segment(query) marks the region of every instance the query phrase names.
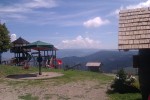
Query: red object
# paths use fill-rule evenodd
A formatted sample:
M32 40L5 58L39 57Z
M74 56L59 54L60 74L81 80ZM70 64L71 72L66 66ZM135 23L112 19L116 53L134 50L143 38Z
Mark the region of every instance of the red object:
M24 67L24 69L29 69L29 66L25 66L27 67Z
M23 68L25 69L29 69L29 63L28 62L24 62L24 64Z
M51 63L49 64L46 63L46 66L52 68L54 68L55 67L53 63L53 61L57 61L56 62L59 66L62 65L62 60L58 59L54 59L56 58L52 59L53 60L49 62Z
M58 65L62 65L62 60L58 59L56 59L56 60L58 64Z
M150 100L150 95L149 93L148 100Z

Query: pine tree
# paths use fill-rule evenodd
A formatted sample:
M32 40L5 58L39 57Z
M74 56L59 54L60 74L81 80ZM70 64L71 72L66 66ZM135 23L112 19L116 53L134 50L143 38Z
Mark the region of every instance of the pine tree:
M127 76L127 75L124 70L125 69L122 69L117 72L117 77L118 75L120 82L121 80L123 84L126 80Z
M114 90L115 92L124 93L126 90L125 82L126 82L127 75L123 69L122 69L117 72L116 79L115 79L113 84L111 86Z
M0 23L0 63L1 65L2 58L2 54L3 52L7 52L10 47L10 39L9 32L6 26L5 27L5 23L3 24Z

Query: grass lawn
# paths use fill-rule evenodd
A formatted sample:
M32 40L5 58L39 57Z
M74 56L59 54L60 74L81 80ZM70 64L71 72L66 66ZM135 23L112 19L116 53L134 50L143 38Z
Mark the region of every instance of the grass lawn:
M57 77L53 78L44 80L28 80L21 82L23 81L18 81L6 80L3 78L9 75L18 74L23 74L34 73L38 73L38 68L32 67L31 66L28 70L24 69L23 69L19 66L20 67L16 66L10 66L0 65L0 82L6 82L8 85L19 86L19 85L25 87L23 86L34 85L42 85L44 81L45 82L53 82L53 85L65 84L66 83L79 81L82 80L80 81L89 80L95 80L100 82L100 84L105 84L109 82L113 79L111 76L107 76L103 74L92 72L86 71L70 70L66 71L59 69L52 69L42 68L42 72L57 72L65 74L63 75L65 76Z
M100 83L106 83L112 80L113 78L111 76L107 76L103 74L92 72L86 71L70 70L66 71L59 69L54 69L42 68L42 72L57 72L65 74L63 75L65 76L53 78L50 80L64 82L68 82L82 80L97 80L102 82ZM1 78L5 77L9 75L18 74L23 74L34 73L38 73L38 68L34 67L30 67L29 69L22 69L21 67L15 66L10 66L0 65L0 76Z
M49 83L53 83L51 85L58 86L62 84L65 84L71 82L83 81L87 80L94 81L96 80L97 81L101 84L106 85L111 82L113 78L112 76L108 76L104 74L92 72L84 71L70 70L66 71L58 69L50 69L42 68L42 72L57 72L65 74L63 75L65 76L57 77L53 78L44 80L27 80L17 81L7 80L3 77L9 76L7 75L19 74L36 73L38 73L38 68L32 67L31 67L27 70L20 68L22 67L12 66L8 66L0 65L0 84L3 83L7 84L9 86L15 87L13 88L16 89L20 87L22 87L26 88L30 86L43 86L44 83L44 86L49 85ZM116 93L112 94L109 94L109 96L110 100L141 100L141 95L137 93L130 94L132 93L126 94L121 94ZM18 98L26 100L39 100L38 97L31 94L26 94L24 95L20 95ZM51 98L49 97L44 97L47 98ZM99 86L96 87L99 88Z
M115 93L110 95L110 100L143 100L141 98L141 94L137 93L127 93L123 94Z
M38 100L38 97L34 97L30 94L27 94L23 96L19 96L19 99L28 100Z
M122 94L118 93L108 93L110 98L110 100L142 100L142 97L140 93L126 93ZM136 82L135 81L134 86L138 88L139 90L139 83L137 79ZM138 77L135 78L138 79Z

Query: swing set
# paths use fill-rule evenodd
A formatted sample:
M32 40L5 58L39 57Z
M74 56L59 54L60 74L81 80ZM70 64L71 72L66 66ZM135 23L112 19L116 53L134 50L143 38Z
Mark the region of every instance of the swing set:
M40 41L35 41L37 42L30 43L24 39L20 37L18 39L12 42L12 46L10 50L11 53L14 53L14 61L12 62L15 62L14 65L21 66L23 66L23 69L29 69L30 65L31 67L31 62L33 66L38 66L36 65L42 66L46 66L50 68L57 68L61 66L62 65L62 61L61 60L56 58L56 51L59 50L52 45L51 44ZM36 51L35 50L39 52L34 52L32 51ZM40 62L39 60L40 57ZM33 50L31 50L32 48Z

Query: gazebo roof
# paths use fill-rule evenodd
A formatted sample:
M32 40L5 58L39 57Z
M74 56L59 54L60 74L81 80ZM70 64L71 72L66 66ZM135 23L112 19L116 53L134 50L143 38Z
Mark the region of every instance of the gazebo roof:
M29 42L24 39L20 37L19 38L11 43L16 44L29 44L31 42Z
M43 51L53 49L54 46L52 44L40 41L36 41L36 42L31 43L25 46L26 48L30 48L31 49Z
M54 47L51 49L57 51L59 49L55 47Z

